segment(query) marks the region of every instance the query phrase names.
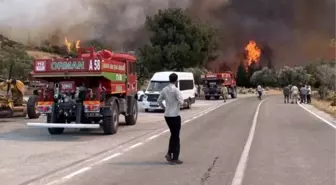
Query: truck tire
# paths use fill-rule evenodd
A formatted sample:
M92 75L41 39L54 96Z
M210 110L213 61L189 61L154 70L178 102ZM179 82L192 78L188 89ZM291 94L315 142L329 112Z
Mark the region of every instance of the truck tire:
M31 119L36 119L40 117L40 114L41 113L37 112L36 107L38 99L38 96L34 95L33 95L29 97L27 104L27 110L28 118Z
M48 128L48 131L50 135L59 135L63 133L64 132L64 128Z
M237 92L236 88L234 88L232 89L231 98L233 99L237 98Z
M210 100L210 96L205 96L205 98L206 100Z
M137 101L133 101L132 110L132 115L125 116L126 125L135 125L138 117L138 105Z
M107 100L106 105L110 105L112 109L112 113L109 115L103 115L103 122L102 126L103 128L104 134L108 135L112 135L116 133L117 133L118 128L119 124L119 107L117 102L117 98L113 97L112 97Z
M59 135L63 133L64 132L64 128L48 128L48 131L50 135ZM47 116L47 123L50 123L51 121L51 116L49 113ZM57 121L55 122L59 122L61 121Z

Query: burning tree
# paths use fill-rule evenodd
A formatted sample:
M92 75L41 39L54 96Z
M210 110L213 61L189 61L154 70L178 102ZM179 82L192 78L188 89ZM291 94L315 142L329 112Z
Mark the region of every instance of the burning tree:
M245 56L245 63L246 71L248 71L248 67L252 65L260 65L259 63L261 54L261 50L260 49L257 45L255 41L249 41L245 48L246 55Z
M251 76L257 71L261 70L260 60L261 54L261 50L257 45L255 41L252 40L248 42L249 43L245 46L244 51L245 51L244 56L244 61L238 66L237 73L237 83L239 86L243 86L247 87L251 86L250 81Z

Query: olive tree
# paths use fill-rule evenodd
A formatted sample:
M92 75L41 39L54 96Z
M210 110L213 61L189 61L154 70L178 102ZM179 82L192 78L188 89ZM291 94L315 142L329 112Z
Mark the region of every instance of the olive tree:
M318 83L319 81L320 86L319 93L321 98L324 99L328 94L328 90L336 91L335 90L335 85L336 77L335 70L336 70L335 66L332 66L327 64L324 64L317 66L315 72Z
M269 67L264 67L262 70L254 72L250 79L250 82L254 85L260 84L264 86L269 86L273 87L277 85L277 76L274 70L267 68Z
M309 80L310 80L310 76L304 68L300 66L297 66L292 68L288 66L284 66L283 68L279 70L278 75L277 73L278 81L279 85L284 86L289 85L287 84L297 85L301 85L308 84Z

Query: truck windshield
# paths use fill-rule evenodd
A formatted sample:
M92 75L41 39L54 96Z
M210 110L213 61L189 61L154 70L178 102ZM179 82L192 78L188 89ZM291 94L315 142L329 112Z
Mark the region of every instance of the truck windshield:
M147 89L147 91L160 91L165 87L170 84L168 83L170 82L162 81L150 81L149 85Z

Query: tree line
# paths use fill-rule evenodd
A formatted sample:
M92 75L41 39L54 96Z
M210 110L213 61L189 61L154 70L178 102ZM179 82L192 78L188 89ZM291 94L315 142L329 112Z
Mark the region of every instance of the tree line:
M207 72L206 67L208 63L217 59L220 43L219 35L216 29L210 25L201 23L191 18L188 14L186 10L177 8L159 10L155 15L146 17L145 26L150 33L149 42L134 52L137 58L138 72L138 80L140 85L154 73L158 71L172 70L177 71L189 71L193 72L197 83L199 83L201 74ZM314 62L306 66L301 66L291 67L285 66L281 69L276 71L271 64L267 64L267 68L254 63L247 68L242 64L238 66L237 70L231 69L236 72L237 82L239 86L252 87L258 84L271 87L284 86L290 84L296 85L303 84L310 84L317 88L323 88L335 90L335 85L332 80L335 80L335 61L331 62L327 61L322 61L318 62ZM15 63L15 69L13 72L13 77L25 80L32 66L32 58L25 52L25 48L12 42L2 42L0 37L0 68L2 75L0 78L5 78L11 63ZM69 55L75 56L77 53L68 53L66 47L52 45L47 41L37 48L38 49L47 52L58 54L62 56ZM93 41L82 42L83 46L91 46L97 49L111 49L105 44L92 40Z

